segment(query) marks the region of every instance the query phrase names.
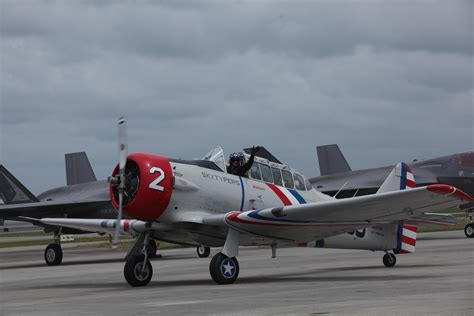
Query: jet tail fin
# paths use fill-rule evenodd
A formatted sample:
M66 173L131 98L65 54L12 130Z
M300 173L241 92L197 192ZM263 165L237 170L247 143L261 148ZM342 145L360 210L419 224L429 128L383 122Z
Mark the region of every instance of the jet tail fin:
M12 204L34 202L39 202L38 198L33 194L17 179L2 165L0 165L0 204Z
M414 176L410 168L410 166L405 163L401 162L396 165L376 193L381 193L401 190L415 188L416 184Z
M339 148L337 144L330 144L332 145L317 146L317 152L319 164L320 172L321 176L352 171L344 156Z
M87 156L85 152L77 152L65 154L66 176L68 186L78 184L97 181L97 180Z

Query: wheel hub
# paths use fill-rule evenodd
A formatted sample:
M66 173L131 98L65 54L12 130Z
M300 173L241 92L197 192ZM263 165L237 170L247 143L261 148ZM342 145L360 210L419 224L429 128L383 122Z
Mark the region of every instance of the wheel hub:
M230 259L224 259L221 264L220 269L223 276L228 279L232 278L235 275L236 271L236 267L234 262Z
M469 225L466 229L466 231L468 235L472 235L473 233L473 228L470 226Z
M48 261L49 262L53 262L55 259L56 255L54 250L52 249L48 249L46 253L46 257Z
M148 265L147 267L145 263L141 262L140 262L136 264L134 268L134 274L137 280L142 281L146 280L149 274L149 270ZM145 268L143 265L145 264Z

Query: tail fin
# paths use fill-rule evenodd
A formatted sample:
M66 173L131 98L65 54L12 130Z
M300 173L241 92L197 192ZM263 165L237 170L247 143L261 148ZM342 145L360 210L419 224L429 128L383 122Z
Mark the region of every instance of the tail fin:
M388 192L401 190L415 188L416 184L414 176L409 166L405 163L402 162L397 164L385 180L377 192L378 193Z
M71 185L84 183L97 181L97 180L90 163L85 152L77 152L73 153L65 154L66 173L67 183L68 186Z
M405 163L401 162L396 165L377 192L378 193L388 192L415 188L416 184L414 176L409 166ZM417 232L417 227L415 226L405 224L402 222L397 225L397 247L394 249L394 253L398 254L409 253L414 253L415 249Z
M317 152L319 164L320 172L321 176L352 171L350 167L342 153L336 143L331 145L317 146Z
M417 232L417 227L415 226L407 225L402 223L398 225L397 242L397 247L394 251L394 253L399 254L410 253L414 253L415 251Z
M34 202L39 202L36 196L31 193L21 182L17 179L2 165L0 165L0 204L12 204Z

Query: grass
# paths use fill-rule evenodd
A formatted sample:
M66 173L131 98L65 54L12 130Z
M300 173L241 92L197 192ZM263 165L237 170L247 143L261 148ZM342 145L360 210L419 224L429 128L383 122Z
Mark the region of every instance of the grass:
M25 232L1 232L0 234L0 238L3 237L30 237L45 236L50 235L49 233L45 233L42 231L27 231Z
M42 236L50 236L52 239L36 240L30 240L16 241L0 243L0 248L24 247L27 246L39 246L43 245L46 246L53 242L53 238L52 234L47 234L42 232L39 234L20 234L14 233L14 236L8 233L8 237L18 237L31 236L35 237ZM79 235L76 235L74 241L63 241L62 244L79 244L80 247L109 248L111 247L110 239L108 236L86 237L76 237ZM135 239L131 237L127 237L121 236L119 242L118 247L119 249L128 250L132 246ZM167 249L180 248L185 246L183 246L166 242L160 242L160 249Z

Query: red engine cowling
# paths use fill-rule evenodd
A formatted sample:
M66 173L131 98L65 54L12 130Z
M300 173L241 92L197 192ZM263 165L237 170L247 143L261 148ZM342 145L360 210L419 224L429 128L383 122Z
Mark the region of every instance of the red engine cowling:
M173 176L170 162L164 157L156 155L141 153L136 153L128 156L125 171L126 179L124 193L123 211L124 215L130 218L146 221L153 221L159 218L167 208L171 199L173 184ZM118 207L118 189L110 184L110 195L112 203L117 210ZM116 175L118 171L118 164L114 170L112 176Z

